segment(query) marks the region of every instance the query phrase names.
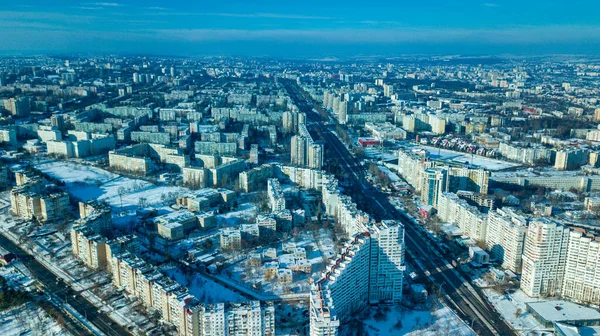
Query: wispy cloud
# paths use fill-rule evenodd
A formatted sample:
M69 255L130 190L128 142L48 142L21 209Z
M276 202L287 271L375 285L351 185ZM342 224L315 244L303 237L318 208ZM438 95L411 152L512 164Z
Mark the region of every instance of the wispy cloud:
M181 41L194 42L234 41L252 41L309 42L313 41L327 43L393 44L410 43L477 43L484 41L489 44L521 44L560 43L600 39L600 28L593 26L558 26L540 27L522 26L520 27L509 27L494 29L457 29L413 28L409 27L388 29L339 29L305 30L272 29L254 30L222 29L174 29L148 30L156 39L177 40Z
M109 7L120 7L124 6L123 4L114 2L94 2L90 3L85 3L84 5L88 6L92 6Z
M89 15L81 15L53 12L20 11L0 11L0 20L10 20L26 22L62 23L67 22L71 24L89 23L98 18L97 16Z
M304 15L294 14L272 13L230 13L226 12L220 13L189 12L160 12L158 13L148 13L151 14L161 15L176 16L210 16L223 17L246 18L258 18L281 19L306 20L328 20L333 19L333 17L325 16L320 16Z
M487 7L498 7L501 5L494 3L483 3L482 6Z
M401 23L397 21L388 21L370 20L364 20L357 23L367 25L374 25L372 26L379 25L400 25Z
M510 50L533 50L550 47L551 52L571 51L573 46L596 51L593 46L600 38L600 26L549 26L543 27L523 26L501 27L493 29L403 28L373 29L324 29L320 30L278 29L247 30L227 29L140 29L132 26L122 27L117 31L110 31L95 29L80 29L76 27L48 27L37 24L7 22L0 24L0 39L17 51L61 51L76 52L93 50L99 52L127 51L132 52L156 52L160 46L169 46L170 50L197 50L207 47L206 52L219 52L221 46L229 46L233 48L248 41L257 47L249 53L265 52L270 53L276 43L312 46L327 46L338 52L342 47L350 46L354 49L361 46L377 48L414 48L432 46L446 48L459 48L467 53L474 48L490 48L506 52Z
M84 6L76 6L71 8L82 10L99 10L104 9L104 7L100 7Z

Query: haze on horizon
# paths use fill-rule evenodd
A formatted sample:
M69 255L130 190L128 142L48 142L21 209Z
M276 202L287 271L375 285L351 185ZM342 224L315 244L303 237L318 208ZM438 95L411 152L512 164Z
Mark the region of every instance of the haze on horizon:
M207 1L109 0L102 2L79 0L58 0L50 3L46 0L24 0L4 5L0 13L0 53L140 53L174 55L225 55L295 57L417 54L509 54L528 55L551 54L600 54L600 2L589 0L572 2L548 0L544 1L486 0L449 1L433 0L426 2L408 1L365 3L357 0L314 1L293 2L264 0L254 1Z

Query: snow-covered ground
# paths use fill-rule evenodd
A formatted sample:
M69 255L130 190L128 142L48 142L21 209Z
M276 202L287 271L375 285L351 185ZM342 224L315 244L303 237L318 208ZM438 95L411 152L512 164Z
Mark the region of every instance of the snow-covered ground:
M184 193L190 190L186 188L163 186L156 186L146 181L137 179L133 179L117 175L99 168L68 162L62 162L59 161L41 165L37 168L47 174L61 181L65 182L68 188L68 192L74 197L80 200L85 201L93 199L105 201L109 202L113 207L118 207L129 208L133 206L137 207L140 197L146 198L146 204L150 207L159 207L163 202L163 197L170 195ZM120 191L124 192L121 196Z
M64 336L71 335L68 331L63 328L40 307L32 302L30 302L21 306L2 311L0 311L0 335L6 336L29 335L33 335Z
M68 184L74 184L79 182L92 183L104 183L112 179L118 178L120 176L96 167L80 164L70 162L58 161L42 164L36 167L38 169L43 172Z
M194 274L184 274L177 265L162 267L162 271L181 285L188 288L189 293L193 295L202 302L210 303L229 302L236 302L247 301L244 297L224 287L219 284L196 273Z
M217 215L216 218L218 227L227 226L227 227L234 226L245 223L253 223L258 215L258 211L257 207L253 204L249 203L243 203L238 206L236 210L223 214Z
M113 209L113 222L117 225L127 224L134 219L135 210L139 208L140 198L144 198L146 207L158 208L160 214L172 211L168 206L173 203L178 195L190 192L188 188L167 186L158 186L143 180L124 177L99 168L71 162L56 161L38 166L39 170L52 177L66 183L68 193L73 197L81 201L96 200L108 202Z
M467 325L461 320L446 306L440 305L435 309L422 311L407 310L399 306L392 307L390 312L387 313L384 320L376 321L374 317L375 308L373 309L370 316L367 320L363 321L367 335L374 336L400 335L423 336L451 335L460 336L468 336L475 335Z
M501 294L492 289L484 289L483 291L494 307L511 326L521 335L529 335L533 332L544 331L550 331L553 329L547 329L536 320L530 313L526 311L526 303L529 302L544 301L539 299L531 298L524 294L520 289L511 294Z

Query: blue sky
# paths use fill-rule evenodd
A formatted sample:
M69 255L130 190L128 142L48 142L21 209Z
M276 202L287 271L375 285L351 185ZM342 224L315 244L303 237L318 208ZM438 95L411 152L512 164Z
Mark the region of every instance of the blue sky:
M0 52L49 53L124 53L186 55L237 55L303 57L412 54L418 53L453 54L600 54L600 0L563 1L545 0L468 0L388 1L326 0L274 1L270 0L220 1L190 0L186 1L130 0L83 1L71 0L18 0L3 4L0 10Z

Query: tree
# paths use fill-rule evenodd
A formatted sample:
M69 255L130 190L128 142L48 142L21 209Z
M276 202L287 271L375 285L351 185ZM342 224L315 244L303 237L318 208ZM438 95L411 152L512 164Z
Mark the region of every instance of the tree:
M126 189L122 186L118 188L118 193L120 198L121 210L122 212L123 208L123 202L122 198L126 193Z
M414 319L415 323L415 328L420 326L420 322L421 320L420 316L416 316Z
M402 321L401 319L398 319L396 323L395 323L393 327L395 330L399 330L402 329L403 326Z
M379 310L378 308L373 317L377 322L381 322L385 320L385 316L384 312L380 309Z
M138 201L138 205L139 209L142 209L146 207L147 205L147 199L144 197L140 197Z
M521 309L519 308L515 311L514 315L516 319L517 318L519 317L521 313Z

